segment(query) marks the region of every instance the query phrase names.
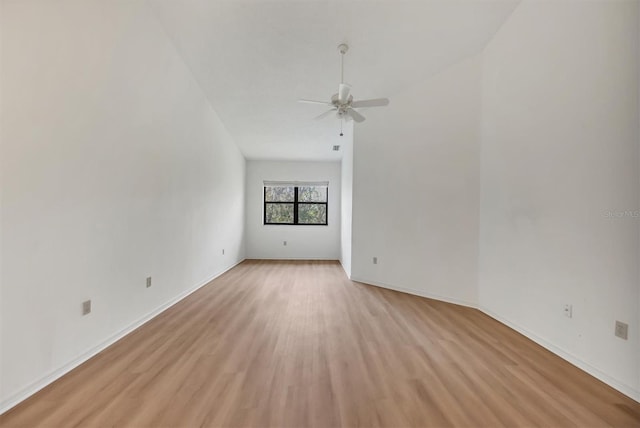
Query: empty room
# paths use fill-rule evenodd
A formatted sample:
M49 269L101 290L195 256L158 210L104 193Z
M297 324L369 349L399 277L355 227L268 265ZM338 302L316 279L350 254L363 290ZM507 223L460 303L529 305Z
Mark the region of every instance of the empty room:
M640 427L640 0L0 0L0 427Z

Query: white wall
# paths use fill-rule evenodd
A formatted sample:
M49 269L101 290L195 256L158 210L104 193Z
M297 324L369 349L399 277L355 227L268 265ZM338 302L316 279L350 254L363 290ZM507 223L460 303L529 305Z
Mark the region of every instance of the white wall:
M394 94L388 107L366 111L367 121L356 125L354 144L352 279L469 305L476 304L479 194L479 146L481 78L481 57L474 57L459 63L403 93ZM371 263L374 256L378 258L378 265Z
M247 258L258 259L317 259L338 260L340 256L340 162L288 162L251 160L247 162L246 195L246 249ZM263 184L265 180L270 181L329 181L328 218L328 226L263 225ZM287 246L282 244L287 240Z
M353 122L350 122L344 133L344 139L341 145L342 156L341 165L341 236L340 261L347 276L351 277L352 243L352 203L353 195L352 191L353 187L353 130L354 132Z
M639 327L639 217L608 218L607 212L640 211L639 180L638 57L638 1L545 2L524 1L485 50L483 88L482 176L479 301L482 308L626 393L640 399L638 334L632 330ZM628 342L614 337L614 320L628 322L630 330ZM573 319L563 317L563 304L573 304Z
M0 412L78 363L140 321L243 259L245 161L143 1L21 1L2 2L1 153L2 204L1 209L1 318L2 322ZM81 301L93 300L93 313L81 317ZM153 276L152 288L145 288L145 277Z
M0 28L0 413L2 413L4 407L1 403L3 402L5 381L4 376L4 354L3 350L4 336L4 326L2 313L4 292L3 281L3 243L3 223L2 219L3 205L4 174L2 174L2 167L3 137L4 111L6 108L4 101L4 76L5 72L2 60L5 47L4 36L4 31ZM0 25L1 27L3 22L4 6L0 0Z

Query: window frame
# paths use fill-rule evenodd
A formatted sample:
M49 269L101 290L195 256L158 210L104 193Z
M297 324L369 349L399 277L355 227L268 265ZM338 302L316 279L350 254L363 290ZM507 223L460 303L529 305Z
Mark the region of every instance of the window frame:
M328 208L329 192L329 186L313 185L299 185L285 186L288 187L294 187L294 201L266 201L266 195L267 187L278 187L264 184L263 187L263 225L268 226L274 225L279 226L328 226L328 222L329 212ZM280 204L289 205L293 204L293 223L267 223L267 204ZM298 209L299 205L324 205L326 213L324 223L299 223L299 218ZM299 187L326 187L326 202L301 202L298 197L299 193Z

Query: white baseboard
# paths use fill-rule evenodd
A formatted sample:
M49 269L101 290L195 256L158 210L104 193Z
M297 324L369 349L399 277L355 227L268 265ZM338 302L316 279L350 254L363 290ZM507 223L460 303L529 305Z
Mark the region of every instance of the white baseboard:
M340 261L336 258L316 257L247 257L246 260L264 260L285 261L289 260L294 261L306 261L304 260L313 261Z
M53 371L14 394L0 404L0 415L7 411L64 375L122 338L213 280L243 262L245 258L236 263L160 306L110 337L97 346L92 348L63 366ZM529 331L501 317L487 309L468 302L404 287L399 287L379 282L353 277L352 281L393 290L477 309L518 332L567 361L636 401L640 402L640 391L613 378L602 371Z
M346 269L342 259L339 259L340 264L342 267L348 279L352 280L351 275L351 273L346 271L348 270Z
M522 334L528 338L551 352L596 378L634 400L640 402L640 391L608 375L599 369L582 360L574 355L540 337L526 329L505 319L485 308L480 307L476 304L451 298L404 287L400 287L375 281L359 278L352 277L351 280L357 282L407 293L410 294L433 299L477 309L501 323Z
M522 327L509 321L487 309L482 307L478 307L479 310L492 318L518 332L551 352L615 389L636 401L640 402L640 391L610 376L599 369L561 348L555 345L541 337Z
M244 261L246 259L241 260L227 268L213 275L201 283L190 289L182 293L148 313L118 332L114 334L98 345L88 350L73 360L62 366L50 372L46 375L15 393L0 403L0 415L6 412L61 377L88 360L147 322L215 279Z
M427 298L468 307L475 308L477 309L477 305L473 303L462 300L439 295L410 288L396 286L384 283L355 277L351 277L352 281L358 282L383 288L389 289Z

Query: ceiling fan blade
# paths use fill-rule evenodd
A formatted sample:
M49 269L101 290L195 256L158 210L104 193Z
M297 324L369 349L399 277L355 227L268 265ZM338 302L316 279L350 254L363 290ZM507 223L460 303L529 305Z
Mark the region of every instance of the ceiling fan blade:
M336 111L335 107L334 109L331 109L315 117L314 120L318 120L322 119L335 111Z
M352 118L354 119L354 121L359 123L364 121L366 118L356 111L357 110L350 109L345 113L348 115Z
M327 105L331 106L332 104L330 102L313 100L303 99L298 99L298 102L303 103L320 104Z
M376 99L373 99L354 101L351 104L351 106L357 108L366 107L370 107L387 106L389 103L389 99L385 98L380 98Z
M351 86L348 84L344 83L340 83L339 87L338 96L338 100L340 104L345 104L348 102Z

